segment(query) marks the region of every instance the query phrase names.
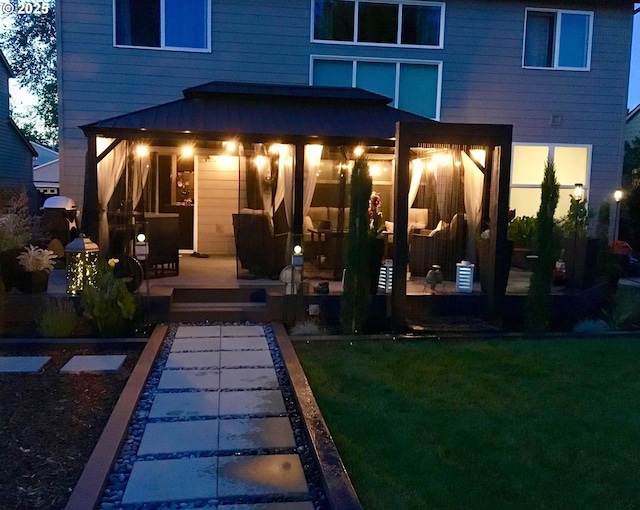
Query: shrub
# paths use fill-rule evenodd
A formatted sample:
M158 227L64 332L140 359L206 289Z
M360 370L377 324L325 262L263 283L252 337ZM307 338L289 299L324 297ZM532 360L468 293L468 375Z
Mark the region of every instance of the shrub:
M114 275L114 269L119 260L115 259L104 260L98 259L96 269L96 273L93 284L85 286L82 292L81 299L84 315L94 322L102 336L119 336L126 332L128 326L130 326L135 313L136 307L134 296L128 290L124 279L118 278Z
M574 333L583 334L599 335L610 331L610 327L605 321L601 320L586 319L579 322L574 326L573 331Z
M608 324L612 330L622 330L636 328L640 323L640 308L637 303L640 296L638 289L622 287L621 285L616 293L614 299L612 308L610 312L606 314Z
M515 248L524 248L533 250L536 225L536 218L527 216L517 216L509 223L508 228L507 236L509 240L513 241Z
M25 250L20 253L17 258L19 263L26 272L42 271L51 272L54 267L55 255L52 251L40 248L30 244Z
M79 317L72 301L68 299L53 298L49 298L44 301L43 310L36 318L37 329L43 337L59 338L71 336L77 326Z
M321 328L315 321L311 320L304 320L296 323L291 329L290 334L300 336L310 336L319 335L321 332Z

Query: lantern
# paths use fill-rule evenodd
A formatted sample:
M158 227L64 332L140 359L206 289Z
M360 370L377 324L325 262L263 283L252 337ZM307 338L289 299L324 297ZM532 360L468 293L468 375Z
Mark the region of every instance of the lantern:
M67 277L67 293L75 296L80 294L86 285L91 284L95 278L96 270L96 263L99 251L98 247L91 239L80 233L80 236L68 244L65 249L65 253Z

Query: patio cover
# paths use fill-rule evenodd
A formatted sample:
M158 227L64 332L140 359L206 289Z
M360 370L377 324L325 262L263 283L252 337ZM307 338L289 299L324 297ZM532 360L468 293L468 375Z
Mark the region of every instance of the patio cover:
M218 140L233 136L249 141L253 139L278 138L283 141L294 138L346 138L363 142L384 139L391 140L395 135L395 123L399 121L408 122L437 122L420 116L388 106L392 99L357 88L325 87L224 82L211 82L203 85L183 90L183 99L81 126L86 135L99 134L126 137L146 131L145 136L149 137L185 134L193 138Z

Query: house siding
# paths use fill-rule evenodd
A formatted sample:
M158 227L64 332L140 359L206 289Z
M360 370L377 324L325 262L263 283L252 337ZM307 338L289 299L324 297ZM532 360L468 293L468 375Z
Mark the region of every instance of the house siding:
M10 74L6 66L0 60L0 187L30 190L33 186L32 166L33 160L33 153L29 144L20 134L10 118L8 81Z
M386 59L409 59L442 62L441 122L497 123L512 124L514 143L585 144L593 145L589 201L599 205L620 184L633 4L591 2L447 1L444 49L430 49L311 43L311 0L262 0L212 1L211 53L114 48L113 44L112 0L58 0L58 23L59 43L64 50L59 61L61 141L61 189L80 204L82 200L86 141L79 125L181 98L183 89L214 80L246 81L268 83L301 84L309 83L311 54ZM522 69L522 54L525 6L591 10L595 11L590 72ZM562 116L562 123L556 127L550 125L551 114Z
M635 113L631 117L626 124L625 130L625 134L624 138L626 142L631 142L636 138L640 138L640 105L634 109Z

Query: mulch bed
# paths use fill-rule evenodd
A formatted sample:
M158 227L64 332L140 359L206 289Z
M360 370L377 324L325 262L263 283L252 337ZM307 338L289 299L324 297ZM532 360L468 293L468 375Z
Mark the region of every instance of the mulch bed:
M38 374L0 374L0 509L63 509L132 371L145 343L114 344L7 344L0 339L0 356L48 356L52 358ZM119 372L108 374L61 374L60 369L72 356L88 354L127 354L126 360Z

